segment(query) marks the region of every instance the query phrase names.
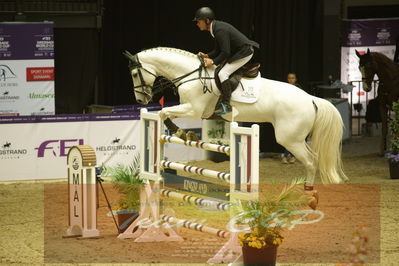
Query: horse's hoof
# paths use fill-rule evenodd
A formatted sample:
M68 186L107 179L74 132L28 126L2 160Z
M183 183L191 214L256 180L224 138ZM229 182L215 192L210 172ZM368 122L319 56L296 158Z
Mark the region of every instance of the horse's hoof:
M311 190L313 191L305 191L305 193L309 195L311 197L308 203L308 205L311 209L316 210L317 208L317 207L319 200L319 196L317 191L315 190Z
M186 140L187 138L186 133L184 129L181 129L179 128L174 135L179 138L183 140Z
M192 131L188 131L186 135L186 139L192 141L199 141L199 137L195 134L196 133Z
M165 111L163 110L162 109L159 113L159 115L161 119L162 120L166 120L168 117Z
M311 199L308 203L308 205L312 210L316 210L317 209L318 201L315 197L311 197Z

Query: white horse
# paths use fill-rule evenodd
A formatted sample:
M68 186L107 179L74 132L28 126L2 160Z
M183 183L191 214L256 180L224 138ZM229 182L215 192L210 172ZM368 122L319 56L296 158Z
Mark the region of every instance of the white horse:
M243 122L269 122L273 124L275 131L276 141L287 149L300 161L304 164L307 174L307 185L312 188L317 169L323 183L341 183L348 179L342 170L341 153L341 142L343 131L343 123L339 112L329 101L312 96L295 86L282 82L260 78L260 98L253 104L232 101L231 106L239 112L234 117L234 121ZM214 75L214 67L207 68L207 72L201 67L199 57L193 54L179 49L159 47L142 51L134 56L125 51L125 55L129 60L129 66L133 82L136 101L142 104L147 104L151 101L154 94L153 85L156 77L161 76L165 77L177 85L181 104L175 106L163 108L159 114L163 120L174 117L197 119L208 118L212 116L220 94L213 79L209 79ZM222 116L224 120L232 121L232 112ZM306 141L307 136L312 136L309 146ZM205 73L210 73L208 79Z

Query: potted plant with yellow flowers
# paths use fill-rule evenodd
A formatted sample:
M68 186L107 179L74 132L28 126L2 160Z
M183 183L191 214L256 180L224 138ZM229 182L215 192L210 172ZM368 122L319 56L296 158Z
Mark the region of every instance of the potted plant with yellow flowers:
M305 181L304 177L293 180L292 184L284 185L271 184L267 191L262 191L262 198L255 200L243 202L238 202L238 204L234 204L234 212L236 212L236 223L239 225L247 225L249 230L239 234L239 241L242 249L244 265L251 265L255 264L264 265L275 265L277 256L277 247L282 244L284 238L282 235L283 228L292 221L297 219L298 213L294 213L301 208L306 208L311 197L304 193L302 187Z

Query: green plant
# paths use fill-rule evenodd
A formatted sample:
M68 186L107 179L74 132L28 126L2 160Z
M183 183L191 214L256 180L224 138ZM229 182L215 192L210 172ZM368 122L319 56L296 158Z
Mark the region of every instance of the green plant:
M209 138L208 141L210 143L216 144L224 146L229 146L230 142L229 139L212 138L211 138Z
M116 207L116 209L135 209L139 206L140 202L140 184L143 184L143 180L139 178L140 172L140 154L138 154L133 158L133 162L127 166L119 164L115 167L108 167L102 166L103 175L111 176L111 181L115 189L120 193L119 206Z
M225 134L225 121L221 120L219 120L215 121L216 124L216 128L211 128L213 129L208 130L208 136L215 139L216 138L223 139Z
M391 137L390 146L390 151L395 154L399 154L399 101L397 102L393 102L392 106L392 110L394 115L394 117L389 120L388 124Z
M268 245L281 245L283 238L281 233L284 227L292 221L296 219L297 213L295 213L299 208L307 205L310 199L309 195L305 194L299 185L306 183L304 178L299 178L294 180L291 184L283 186L275 184L271 184L267 191L262 191L263 198L258 200L245 202L244 205L240 200L233 208L234 212L238 214L236 217L236 223L240 225L248 224L251 232L245 232L239 235L240 245L243 246L245 245L258 248L262 248Z
M216 127L209 130L208 131L208 142L215 144L226 146L228 146L230 142L229 143L229 139L225 139L225 124L226 122L222 120L217 120L216 122L215 120L216 126Z

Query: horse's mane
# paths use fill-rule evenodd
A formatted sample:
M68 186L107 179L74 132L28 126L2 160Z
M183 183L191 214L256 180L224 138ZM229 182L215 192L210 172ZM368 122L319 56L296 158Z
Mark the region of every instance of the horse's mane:
M195 58L197 57L196 55L192 53L181 49L168 47L156 47L154 48L146 49L141 52L159 51L162 51L175 53L180 55L184 55Z
M379 52L371 52L372 56L375 60L380 62L385 65L386 65L386 67L391 69L392 70L399 71L399 65L396 64L384 54Z

